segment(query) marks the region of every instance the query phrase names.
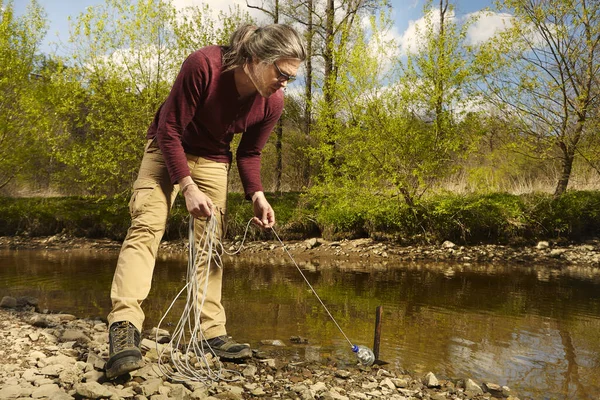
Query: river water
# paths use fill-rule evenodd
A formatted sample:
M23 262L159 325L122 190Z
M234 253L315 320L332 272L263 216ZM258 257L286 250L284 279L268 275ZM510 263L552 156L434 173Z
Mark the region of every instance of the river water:
M407 262L398 264L359 266L342 263L313 265L301 264L302 271L351 342L372 347L377 306L383 306L380 358L395 368L422 374L432 370L439 378L470 378L479 383L490 382L507 385L522 399L596 399L600 390L600 270L572 267L559 270L533 265L470 264ZM323 308L293 264L284 258L264 260L245 258L242 254L225 261L223 297L228 319L228 332L237 339L257 346L261 340L282 340L293 351L310 351L325 362L331 359L342 361L352 359L348 343ZM104 318L110 309L109 291L117 252L101 253L72 249L68 251L44 250L0 250L0 296L37 296L42 308L75 314L79 317ZM164 255L158 260L151 292L143 307L146 313L146 329L156 325L185 282L186 257ZM180 300L164 321L162 326L168 330L179 318L184 300ZM293 346L289 340L292 335L309 339L309 347Z

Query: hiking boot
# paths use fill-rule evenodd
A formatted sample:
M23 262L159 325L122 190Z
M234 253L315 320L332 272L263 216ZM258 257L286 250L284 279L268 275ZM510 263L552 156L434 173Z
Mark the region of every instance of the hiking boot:
M206 352L211 352L215 355L221 358L231 360L236 360L248 358L252 357L252 350L248 344L242 344L238 343L230 337L226 335L222 335L214 338L209 339L203 342Z
M111 324L109 331L109 359L105 367L105 371L107 379L113 379L142 367L143 363L140 347L140 333L134 325L127 321L121 321Z

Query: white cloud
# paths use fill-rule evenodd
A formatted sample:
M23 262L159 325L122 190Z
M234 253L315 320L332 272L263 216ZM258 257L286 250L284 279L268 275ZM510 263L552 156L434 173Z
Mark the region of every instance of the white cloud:
M468 29L465 43L469 45L477 45L490 39L499 32L508 28L512 25L512 15L504 13L498 13L483 11L479 11L467 15L459 19L452 13L447 16L448 20L460 24L475 19ZM401 53L405 54L419 51L423 42L423 36L427 30L432 28L437 31L439 28L440 22L439 9L433 9L429 14L424 16L417 20L411 20L408 27L400 36L399 42ZM428 26L433 24L433 27Z
M470 45L477 45L490 39L499 32L508 28L512 25L512 15L504 13L499 13L481 11L467 15L465 18L474 18L477 20L468 28L467 32L466 43Z
M378 27L380 30L373 34L372 29L371 16L364 16L361 22L362 26L368 33L370 35L368 44L370 55L378 57L381 62L389 67L395 57L399 56L398 42L399 44L402 37L395 26L385 28L383 27Z
M246 0L171 0L172 5L179 10L191 6L202 6L207 3L216 16L220 10L221 11L227 12L237 6L243 11L247 11L250 15L259 21L264 21L266 14L258 10L254 9L248 8L246 4ZM261 6L264 0L248 0L249 4L252 5Z
M437 31L440 25L440 20L439 9L434 8L426 15L417 20L411 20L408 27L400 37L399 43L401 54L405 54L418 52L423 44L424 40L423 35L430 29ZM445 17L452 21L455 19L455 14L452 12Z

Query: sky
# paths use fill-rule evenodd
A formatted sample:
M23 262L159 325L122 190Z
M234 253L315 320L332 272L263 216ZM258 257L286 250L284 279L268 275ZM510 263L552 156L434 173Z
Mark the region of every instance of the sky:
M68 16L73 18L85 11L86 7L105 3L104 0L38 0L39 4L45 9L50 24L48 32L40 50L45 53L52 53L56 48L55 43L66 43L69 36L69 27ZM423 8L424 0L392 0L394 28L390 34L396 38L402 44L406 45L411 39L419 20L423 17ZM492 0L454 0L457 19L492 5ZM487 17L476 24L472 29L471 36L484 40L489 37L501 22L501 17ZM217 9L228 9L229 5L237 4L246 9L246 0L172 0L173 4L181 7L206 3ZM18 15L24 13L29 0L14 0L15 11ZM249 0L251 4L259 5L261 0ZM249 10L255 17L261 14L255 10Z

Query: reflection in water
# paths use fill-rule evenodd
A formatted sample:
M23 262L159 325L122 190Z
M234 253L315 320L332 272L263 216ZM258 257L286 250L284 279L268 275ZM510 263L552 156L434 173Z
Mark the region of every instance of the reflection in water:
M390 362L395 367L421 373L433 371L440 377L465 378L508 385L522 398L591 398L600 388L600 274L596 269L572 267L560 271L538 266L519 266L480 264L430 264L422 263L357 265L338 261L325 264L300 264L305 274L348 337L357 344L372 345L376 307L382 304L384 312L380 359ZM349 346L305 283L295 267L283 257L269 260L238 257L226 260L224 275L224 302L227 312L229 333L241 340L255 344L264 339L282 339L300 357L325 360L329 357L346 362L355 362ZM0 295L39 297L41 307L88 317L104 319L110 308L109 291L117 253L0 250ZM157 262L152 291L143 306L147 316L146 329L155 325L185 282L186 259L182 257L164 257ZM184 304L182 299L172 312L166 328L175 324ZM293 345L288 340L292 335L309 338L310 347Z

